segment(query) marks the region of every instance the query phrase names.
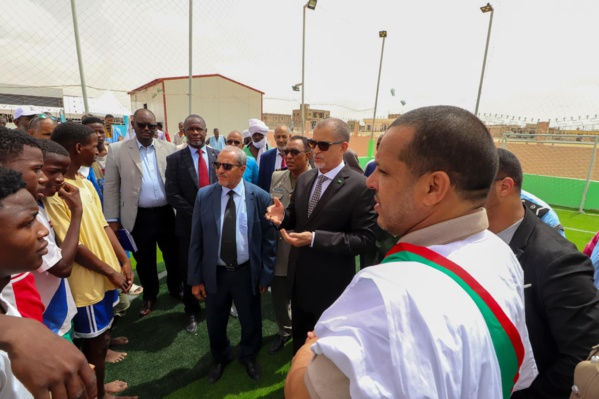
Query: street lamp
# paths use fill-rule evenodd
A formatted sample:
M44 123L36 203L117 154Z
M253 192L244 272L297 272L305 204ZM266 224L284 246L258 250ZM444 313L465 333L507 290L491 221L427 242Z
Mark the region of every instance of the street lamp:
M490 12L490 16L486 43L483 62L481 75L478 92L475 109L475 115L478 115L478 112L483 83L487 56L490 39L493 18L494 10L493 6L488 2L486 6L480 7L482 13L486 13Z
M303 7L303 22L302 45L302 80L301 84L302 88L302 99L301 103L302 123L302 136L306 135L305 134L305 104L304 100L305 88L305 32L306 10L308 8L315 11L317 0L309 0Z
M292 86L292 90L298 92L296 91L300 91L300 86L302 86L302 83L298 83L298 84Z
M379 69L377 84L373 117L371 131L371 138L369 144L369 149L368 154L372 157L374 153L374 132L376 117L380 80L382 68L384 49L385 40L387 36L387 31L379 31L379 37L383 39L382 44L381 55Z

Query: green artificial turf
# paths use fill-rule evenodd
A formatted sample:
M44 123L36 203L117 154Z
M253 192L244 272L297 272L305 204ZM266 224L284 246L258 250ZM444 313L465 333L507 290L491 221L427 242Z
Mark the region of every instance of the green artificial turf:
M561 223L565 229L566 237L577 246L578 249L582 251L587 244L599 230L599 215L596 213L580 213L576 210L564 208L554 208L558 215Z
M185 317L182 303L168 295L164 277L161 283L156 309L151 315L140 319L137 314L142 303L141 297L134 299L125 317L121 319L113 329L112 336L127 336L130 343L111 349L128 352L128 356L121 363L107 364L107 382L119 379L127 382L129 387L123 394L136 395L145 398L283 398L283 385L286 374L289 369L292 352L290 343L280 352L274 355L268 354L268 349L278 330L274 317L270 293L265 293L262 297L263 327L263 345L258 361L262 367L262 379L259 383L248 377L243 366L237 361L238 345L240 337L240 325L237 319L229 318L228 334L234 349L235 360L226 367L223 376L217 383L210 385L206 383L206 376L212 361L210 354L204 311L196 334L192 335L185 331ZM165 269L161 263L159 270Z

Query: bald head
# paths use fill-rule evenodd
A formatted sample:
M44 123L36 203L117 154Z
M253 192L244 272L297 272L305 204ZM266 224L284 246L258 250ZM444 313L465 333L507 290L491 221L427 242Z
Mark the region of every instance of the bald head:
M275 128L274 135L274 137L277 147L280 151L284 151L288 143L290 135L290 132L288 126L284 125L280 125Z
M243 149L244 146L242 133L236 130L235 130L233 131L232 131L227 135L226 142L227 145L235 146L241 149Z

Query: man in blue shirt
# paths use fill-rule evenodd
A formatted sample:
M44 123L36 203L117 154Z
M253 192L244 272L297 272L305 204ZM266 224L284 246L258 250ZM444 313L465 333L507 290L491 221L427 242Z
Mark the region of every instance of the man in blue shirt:
M213 136L209 138L208 145L213 148L219 151L220 151L224 148L225 144L225 140L219 133L219 129L214 127L213 132Z

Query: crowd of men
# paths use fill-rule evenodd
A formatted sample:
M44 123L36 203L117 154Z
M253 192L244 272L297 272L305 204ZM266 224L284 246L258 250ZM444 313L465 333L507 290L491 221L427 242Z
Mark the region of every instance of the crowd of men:
M111 338L111 330L129 306L129 292L142 293L139 318L153 313L158 297L157 246L164 256L168 294L184 303L184 329L196 334L204 311L212 361L206 381L216 384L233 358L227 327L231 313L240 319L239 359L253 381L263 378L257 358L262 346L262 295L270 290L278 331L268 350L276 354L292 339L294 358L285 386L285 397L428 398L565 398L570 394L575 367L599 341L599 301L591 260L566 239L559 221L549 226L538 212L539 200L522 190L523 170L515 154L497 148L484 124L469 112L456 107L438 106L417 109L399 117L377 141L377 156L364 173L349 147L350 133L347 123L334 117L318 122L310 139L294 134L284 124L274 129L275 148L267 146L268 127L259 119L250 119L247 129L221 136L217 127L209 139L206 121L198 114L189 115L172 135L161 129L150 109L136 110L127 137L111 123L115 118L85 115L80 123L60 121L31 107L20 107L13 116L17 130L0 129L0 227L6 238L0 245L0 319L1 397L110 397L127 388L126 382L104 382L106 362L122 360L127 355L108 348L127 341L125 337ZM142 289L134 285L128 249L132 254ZM50 345L58 350L32 355L23 352Z

